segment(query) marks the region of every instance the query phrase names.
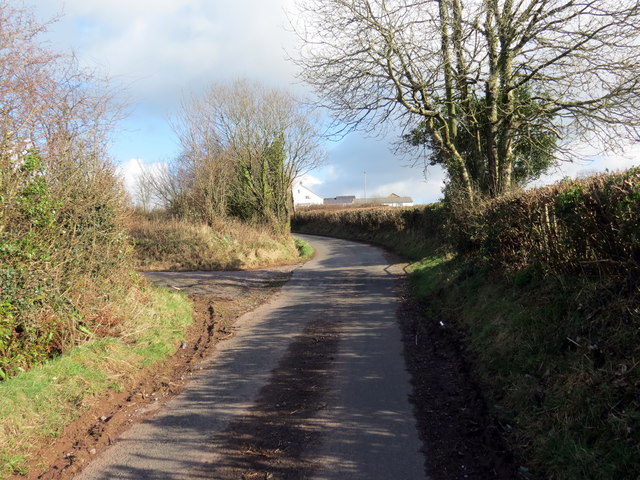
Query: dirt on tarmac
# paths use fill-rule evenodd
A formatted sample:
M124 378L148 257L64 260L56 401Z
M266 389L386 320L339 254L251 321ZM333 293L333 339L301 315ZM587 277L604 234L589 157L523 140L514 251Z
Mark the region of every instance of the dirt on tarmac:
M70 425L66 428L37 456L38 460L30 466L28 475L11 477L16 480L66 480L72 478L101 450L111 445L118 435L132 424L143 421L159 410L166 401L181 391L185 384L199 367L199 362L212 351L217 343L233 336L233 324L238 317L264 303L288 281L295 265L255 271L217 272L219 280L215 282L203 279L210 277L210 272L191 272L180 281L171 280L165 281L163 272L155 272L148 275L155 283L187 292L194 305L194 322L187 332L185 341L173 356L161 364L142 370L138 375L135 382L120 392L111 391L103 397L96 400Z
M479 388L474 380L465 350L465 343L461 333L442 325L438 318L425 318L418 303L405 295L398 315L402 332L407 367L411 374L413 388L412 401L419 431L427 452L426 470L432 480L508 480L520 478L517 464L502 435L502 427L489 416Z
M233 421L222 435L224 439L221 455L225 460L224 469L211 467L208 478L223 480L250 479L264 479L267 471L273 479L300 480L311 478L316 465L304 457L304 452L311 450L320 440L321 431L312 431L304 427L327 405L325 401L332 363L338 350L339 338L339 324L331 321L317 321L309 324L293 343L279 363L270 380L261 390L248 415L240 417Z
M182 348L165 363L142 372L137 382L121 393L113 392L95 403L57 437L47 449L40 453L39 466L33 465L27 479L65 480L71 478L133 423L142 421L157 412L168 399L178 393L217 343L234 335L233 323L240 315L267 301L290 277L293 266L252 272L222 272L217 279L196 271L179 281L156 273L149 275L154 282L183 290L191 294L195 310L194 323ZM462 342L456 333L440 327L436 320L422 319L420 307L406 297L406 288L400 288L403 299L398 316L405 346L405 355L414 388L412 401L425 454L425 478L435 480L490 479L504 480L518 478L517 466L502 439L499 428L488 416L481 397L467 366ZM301 453L319 439L297 425L324 408L324 390L329 380L326 375L339 347L340 326L329 319L310 323L291 345L272 374L272 380L259 393L249 414L231 423L227 432L224 455L229 465L224 478L245 479L271 478L294 479L310 478L315 467ZM265 477L263 472L270 472L273 477Z

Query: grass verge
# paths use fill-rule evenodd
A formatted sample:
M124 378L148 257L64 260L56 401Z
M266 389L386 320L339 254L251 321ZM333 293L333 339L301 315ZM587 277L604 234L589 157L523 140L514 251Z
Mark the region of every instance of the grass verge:
M182 220L152 219L137 217L131 220L129 232L135 243L134 257L140 269L150 271L230 270L235 269L251 269L299 261L298 250L290 236L275 235L269 228L244 224L231 219L221 220L216 225L196 224Z
M314 254L314 250L312 246L307 242L299 238L294 237L294 241L297 249L298 250L298 254L301 260L307 260L311 258Z
M162 289L147 288L130 293L135 297L126 302L127 315L115 329L116 336L95 338L63 355L29 371L23 373L0 384L0 479L15 474L26 474L26 465L48 440L57 436L66 425L91 406L94 400L109 389L121 390L134 380L141 369L164 359L175 352L183 337L185 330L192 322L190 301L182 294Z
M426 321L436 319L445 328L457 330L466 341L469 360L482 387L487 405L502 426L507 437L526 467L521 467L521 478L576 480L581 479L635 479L640 477L640 398L637 393L640 385L640 328L640 295L637 289L604 284L577 278L545 277L533 268L507 275L497 274L490 266L473 264L454 258L431 257L413 265L413 292L423 303Z

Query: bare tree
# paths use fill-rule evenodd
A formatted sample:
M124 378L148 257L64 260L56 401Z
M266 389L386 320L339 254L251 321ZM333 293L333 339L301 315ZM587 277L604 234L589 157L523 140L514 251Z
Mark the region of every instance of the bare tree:
M146 199L146 204L151 211L157 208L166 210L170 213L180 216L186 216L184 199L188 181L184 176L183 170L177 168L175 164L162 163L150 167L145 165L141 170L140 174L137 179L136 193L139 203L142 203L142 198Z
M224 207L227 212L247 219L269 221L283 225L288 224L292 184L296 178L318 166L324 160L314 116L288 92L266 88L260 84L239 80L231 84L214 85L201 97L191 97L185 100L175 126L183 147L182 154L177 163L181 178L190 180L189 191L210 191L209 199Z
M580 140L615 148L640 138L640 3L636 0L468 0L299 0L294 26L304 44L298 62L302 78L315 87L323 105L332 110L338 121L351 127L373 129L391 117L403 118L408 131L421 130L425 141L449 173L450 180L472 198L479 183L486 184L486 192L495 197L513 186L517 159L555 151L568 141Z
M154 190L152 184L145 179L150 175L142 161L138 159L137 162L140 170L135 180L133 198L134 204L145 213L148 213L152 211L154 203Z
M12 155L26 149L34 149L49 165L48 172L52 173L67 160L75 162L108 163L107 147L110 133L121 115L122 107L115 102L107 79L98 77L95 73L82 70L73 56L57 54L39 42L38 37L47 27L49 23L39 24L29 10L15 8L7 0L0 0L0 151L5 161L10 161Z

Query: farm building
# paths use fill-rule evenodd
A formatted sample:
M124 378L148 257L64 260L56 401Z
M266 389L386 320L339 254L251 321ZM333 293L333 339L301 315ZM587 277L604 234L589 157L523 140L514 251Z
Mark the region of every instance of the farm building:
M400 207L413 206L413 201L411 197L402 197L394 193L393 193L386 197L358 198L354 196L339 196L331 198L324 198L324 205L356 206L370 205L375 206L385 206Z
M323 198L318 195L308 188L299 181L294 183L292 191L293 201L295 206L323 205Z

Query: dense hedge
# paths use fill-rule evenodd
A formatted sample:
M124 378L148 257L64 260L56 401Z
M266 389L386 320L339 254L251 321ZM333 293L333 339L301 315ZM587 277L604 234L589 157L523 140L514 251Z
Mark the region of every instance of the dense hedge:
M601 175L581 180L566 181L554 186L515 193L488 203L475 212L459 216L454 226L458 233L457 249L461 253L479 256L510 269L537 264L554 273L578 273L582 275L621 278L637 273L640 268L640 167L619 174Z
M406 208L380 207L353 209L311 209L298 212L292 221L292 230L300 233L319 234L365 241L389 247L412 259L420 258L437 246L445 245L445 231L443 227L448 214L440 203L427 206Z
M123 227L126 208L122 187L108 164L95 160L57 158L55 162L45 162L34 152L28 152L20 158L13 156L0 156L0 380L26 369L35 364L59 354L97 330L111 326L117 319L113 318L111 302L132 284L131 269L130 241Z

